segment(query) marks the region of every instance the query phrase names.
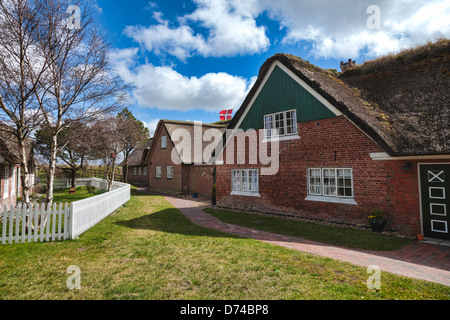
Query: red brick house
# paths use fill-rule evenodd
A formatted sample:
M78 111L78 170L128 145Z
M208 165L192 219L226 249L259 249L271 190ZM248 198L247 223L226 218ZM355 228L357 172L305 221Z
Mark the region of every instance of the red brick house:
M213 151L206 158L202 156L198 159L198 155L203 155L208 146L210 151L220 142L213 139L210 141L204 141L203 137L206 131L210 129L217 130L219 137L225 132L227 122L220 122L216 124L199 124L196 128L196 123L185 121L161 120L158 124L153 137L154 141L144 161L148 168L148 180L149 190L158 192L167 193L182 194L185 192L190 194L197 193L204 196L210 196L215 177L215 167L213 159L212 161ZM187 134L187 139L191 139L188 143L189 148L183 149L179 137L180 134ZM199 145L200 150L196 150L195 142L198 138L201 143Z
M0 130L0 205L16 205L17 197L21 197L22 191L20 176L21 168L19 158L18 147L17 140L11 130L5 125L1 124L2 130ZM26 145L27 157L29 160L28 169L30 173L30 194L33 193L33 187L35 183L35 178L34 171L36 167L34 157L33 141L28 138Z
M284 54L278 54L268 59L261 68L256 82L228 127L229 131L243 129L235 135L240 138L251 129L257 129L257 149L268 148L274 136L279 138L278 171L272 175L261 175L262 169L269 165L253 164L237 164L238 149L232 139L227 140L217 170L217 204L225 207L286 215L347 224L368 226L367 217L373 209L382 209L389 219L385 228L409 235L421 234L431 238L450 239L450 42L444 41L431 46L401 53L397 56L380 59L351 68L339 75L319 68L295 56ZM227 159L227 148L234 148L235 159ZM251 157L246 142L245 159Z
M127 171L127 182L133 185L142 186L147 186L149 182L148 179L148 171L147 165L144 161L151 147L154 138L150 138L148 142L144 145L135 149L131 153L128 158L128 162L127 167L122 161L121 165L123 168L123 172Z

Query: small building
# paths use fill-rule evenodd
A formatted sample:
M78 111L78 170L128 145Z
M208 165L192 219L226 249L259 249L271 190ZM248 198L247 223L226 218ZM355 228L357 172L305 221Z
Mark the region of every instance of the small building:
M224 207L279 214L329 222L368 226L367 218L372 210L381 209L388 217L386 228L411 236L419 234L433 238L450 239L450 70L450 41L444 41L429 47L420 48L383 59L378 59L353 68L336 76L297 57L286 54L276 54L263 64L256 82L228 127L236 132L238 138L254 128L257 132L257 150L270 149L276 136L279 142L278 169L275 174L261 174L269 165L260 163L240 163L234 159L227 159L227 148L233 148L235 157L238 152L236 144L228 140L222 152L222 160L217 167L217 204ZM252 153L247 147L241 157L248 159Z
M206 142L204 136L206 131L214 133L220 138L224 132L229 121L222 121L215 124L207 124L185 121L161 120L158 124L154 134L154 141L144 161L148 168L148 172L149 190L162 193L180 194L187 193L197 193L204 196L210 196L215 178L215 165L213 159L215 149L219 144L219 140L212 139Z
M0 205L16 205L17 197L21 197L22 192L21 181L21 170L20 159L18 150L19 148L16 136L14 134L11 128L3 124L0 124L1 128L0 133ZM30 174L29 179L30 194L34 193L35 177L35 170L36 168L34 156L34 144L32 139L27 139L25 148L26 148L28 163L28 169Z
M148 142L144 145L139 147L132 151L128 157L128 165L125 165L124 160L121 164L123 173L127 172L126 175L127 183L138 186L148 186L148 169L146 164L144 160L151 147L154 138L150 138Z

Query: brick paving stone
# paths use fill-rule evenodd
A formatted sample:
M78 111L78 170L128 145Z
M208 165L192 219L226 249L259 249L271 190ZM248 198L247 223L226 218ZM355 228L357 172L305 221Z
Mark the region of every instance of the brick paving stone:
M396 251L385 252L347 249L303 239L266 232L222 222L201 209L205 204L200 202L187 199L169 196L164 196L168 201L195 224L208 228L242 237L250 238L277 245L291 249L338 260L366 267L373 265L378 266L381 271L397 274L402 276L425 280L450 286L450 247L426 243L418 242Z

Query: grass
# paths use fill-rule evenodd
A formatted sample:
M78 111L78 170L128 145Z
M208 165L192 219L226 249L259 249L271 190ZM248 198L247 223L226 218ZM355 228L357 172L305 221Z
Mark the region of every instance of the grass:
M54 192L53 201L55 203L70 203L76 201L81 200L92 197L98 195L98 193L91 191L90 192L86 186L80 186L76 188L76 192L74 193L69 194L69 190L70 188L59 190Z
M345 227L319 224L311 222L297 221L289 219L231 211L208 208L204 210L224 222L270 232L296 237L333 245L356 249L382 251L388 251L397 250L405 246L413 243L413 240L390 235L374 233L369 231Z
M365 268L303 253L254 240L232 236L195 225L162 197L139 194L133 191L131 200L122 208L80 236L78 240L60 242L7 245L0 246L0 299L57 299L61 300L82 299L147 299L151 300L220 299L288 300L295 299L329 299L333 300L356 299L450 299L450 288L433 283L382 273L381 291L369 290L366 285L368 275ZM72 265L79 266L81 273L81 290L69 290L66 285L69 275L66 270Z

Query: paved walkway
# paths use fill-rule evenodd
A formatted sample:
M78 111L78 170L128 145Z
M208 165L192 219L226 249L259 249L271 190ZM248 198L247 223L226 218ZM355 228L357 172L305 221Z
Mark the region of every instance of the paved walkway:
M383 273L383 271L408 277L420 279L438 283L450 286L450 247L420 242L415 243L400 250L389 252L369 251L351 250L307 240L252 229L222 222L201 209L204 203L177 197L165 196L165 198L183 213L187 217L196 224L208 228L242 237L250 238L296 250L347 262L366 267L373 265L378 266Z

